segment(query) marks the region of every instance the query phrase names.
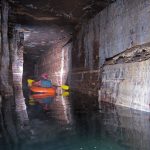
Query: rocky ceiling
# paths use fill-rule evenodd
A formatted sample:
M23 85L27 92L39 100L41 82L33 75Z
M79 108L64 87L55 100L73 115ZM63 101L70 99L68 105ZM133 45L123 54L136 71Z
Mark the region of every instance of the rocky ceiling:
M47 50L51 49L59 45L63 45L68 42L71 38L75 30L77 30L80 25L84 21L90 18L113 2L115 0L9 0L10 5L12 9L10 17L10 22L15 25L17 29L23 32L24 32L25 48L25 53L32 59L33 59L37 60L40 56L43 53Z

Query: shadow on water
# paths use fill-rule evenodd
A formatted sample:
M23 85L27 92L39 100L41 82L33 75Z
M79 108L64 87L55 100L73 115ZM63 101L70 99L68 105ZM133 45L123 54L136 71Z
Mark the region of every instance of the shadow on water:
M12 137L17 137L17 142L11 142L11 147L6 147L6 143L8 146L9 144L4 142L2 136L0 136L0 146L2 150L55 150L53 149L60 150L120 150L150 150L150 114L145 112L137 111L132 109L119 107L105 103L98 104L98 97L90 97L84 94L73 92L68 97L64 97L59 95L52 97L50 103L45 100L33 99L27 100L27 111L17 112L19 117L16 119L15 124L11 122L8 122L9 115L5 115L3 122L4 124L8 124L9 128L5 126L5 130L7 131L7 136L10 137L10 133L12 130L8 130L10 127L16 133ZM44 103L42 103L46 101L46 108ZM4 130L2 127L0 131ZM4 108L3 111L6 112Z

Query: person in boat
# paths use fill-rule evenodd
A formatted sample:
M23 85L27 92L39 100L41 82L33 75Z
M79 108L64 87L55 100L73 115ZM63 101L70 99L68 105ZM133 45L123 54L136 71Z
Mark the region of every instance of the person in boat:
M48 79L48 74L47 73L43 73L41 76L39 81L33 83L34 86L38 86L46 88L50 88L53 87L51 80Z

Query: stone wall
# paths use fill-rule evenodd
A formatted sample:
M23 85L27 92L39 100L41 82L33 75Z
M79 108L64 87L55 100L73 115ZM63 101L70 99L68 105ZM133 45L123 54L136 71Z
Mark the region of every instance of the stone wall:
M112 103L140 110L150 111L150 104L149 97L150 93L149 88L149 71L150 73L149 64L149 52L150 54L149 47L149 34L150 24L148 21L150 17L148 13L149 8L149 1L142 0L126 1L120 0L122 1L118 1L112 5L106 10L99 15L107 15L106 19L104 19L108 22L104 24L105 28L102 31L105 36L104 41L101 41L102 45L101 44L100 52L104 50L105 56L104 66L102 76L102 84L100 92L100 100L105 101Z
M149 79L150 75L150 59L146 61L123 64L109 65L105 66L104 69L102 81L101 94L101 100L104 101L110 102L115 104L133 108L141 110L150 111L150 102L149 98L150 94L149 86L150 88L150 83Z
M72 55L72 62L71 83L71 87L76 90L83 93L88 94L97 95L98 93L100 73L99 66L99 41L99 33L100 29L99 22L99 18L96 16L95 18L90 20L89 22L82 25L81 30L77 33L77 37L75 39L73 44Z
M149 42L150 37L149 32L150 24L148 20L150 19L150 14L149 16L148 10L150 9L149 0L131 0L133 1L127 0L117 0L116 2L111 5L106 9L99 14L98 13L100 24L100 51L105 54L105 58L109 58L114 56L121 52L134 46L143 44Z
M52 49L51 49L46 53L44 54L38 63L37 66L36 74L39 76L43 73L45 73L45 72L49 74L49 78L52 82L53 84L58 85L66 84L68 81L68 77L70 66L70 58L71 43L67 45L63 47L63 46L56 47Z
M13 91L11 82L10 59L10 51L9 47L8 30L8 23L9 17L8 19L9 11L9 5L7 1L2 0L1 7L1 14L2 12L1 17L1 51L0 55L1 53L0 66L0 91L2 95L3 93L3 96L8 96L13 95Z
M100 71L98 70L94 70L88 71L90 70L85 71L81 70L82 71L76 71L78 72L75 71L71 73L71 88L76 91L83 93L83 94L96 95L98 94L98 89L100 85L99 80L100 80L99 77Z
M12 68L13 80L13 84L15 95L15 99L16 109L17 111L21 111L26 110L26 108L23 92L22 85L23 69L23 53L24 49L23 40L24 38L23 33L18 30L16 30L14 29L13 33L13 37L11 41L11 46L10 46L12 53Z
M149 86L149 68L148 68L150 52L149 53L150 26L149 19L150 21L149 8L150 10L149 0L132 0L134 1L126 0L118 0L109 6L90 20L84 23L73 39L73 45L70 44L64 47L60 46L54 48L48 51L48 53L44 54L39 63L36 72L39 75L44 72L49 73L51 81L57 85L69 83L72 89L87 94L97 95L100 88L100 94L99 96L100 100L137 109L149 111L149 102L148 98L149 92L148 88Z
M149 83L150 70L149 66L150 60L150 50L149 43L145 45L136 47L126 51L125 52L114 57L106 62L104 67L103 68L102 79L102 83L100 93L100 100L105 101L124 106L129 107L140 110L150 111L150 103L149 98L150 92L149 87L150 81Z
M75 39L73 44L72 57L72 75L71 73L72 81L72 87L77 89L82 92L87 93L93 91L97 92L100 87L100 96L99 96L102 101L106 101L112 103L146 111L150 111L149 106L149 80L149 70L148 66L149 60L149 55L150 29L150 24L149 22L150 18L149 11L150 9L149 0L118 0L112 4L83 25L82 26ZM147 44L144 48L144 50L142 46ZM94 71L94 75L90 74ZM96 78L92 76L97 76Z
M96 69L106 61L104 60L114 56L124 51L137 45L148 43L150 38L149 33L148 35L150 26L149 21L150 17L148 11L150 8L148 0L133 0L132 2L129 0L123 1L125 0L118 0L112 4L83 25L78 33L74 43L73 56L73 68L78 68Z

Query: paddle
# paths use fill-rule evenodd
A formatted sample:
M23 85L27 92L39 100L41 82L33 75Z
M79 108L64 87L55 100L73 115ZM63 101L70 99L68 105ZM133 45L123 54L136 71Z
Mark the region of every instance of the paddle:
M64 90L69 90L69 86L67 85L60 85L62 86L57 86L55 87L60 87ZM33 85L31 84L36 81L35 80L29 79L27 79L28 85L29 87Z
M60 87L64 90L69 90L69 86L67 85L62 85L57 87Z
M36 81L35 80L29 79L27 79L27 82L29 87L33 85L31 84Z

